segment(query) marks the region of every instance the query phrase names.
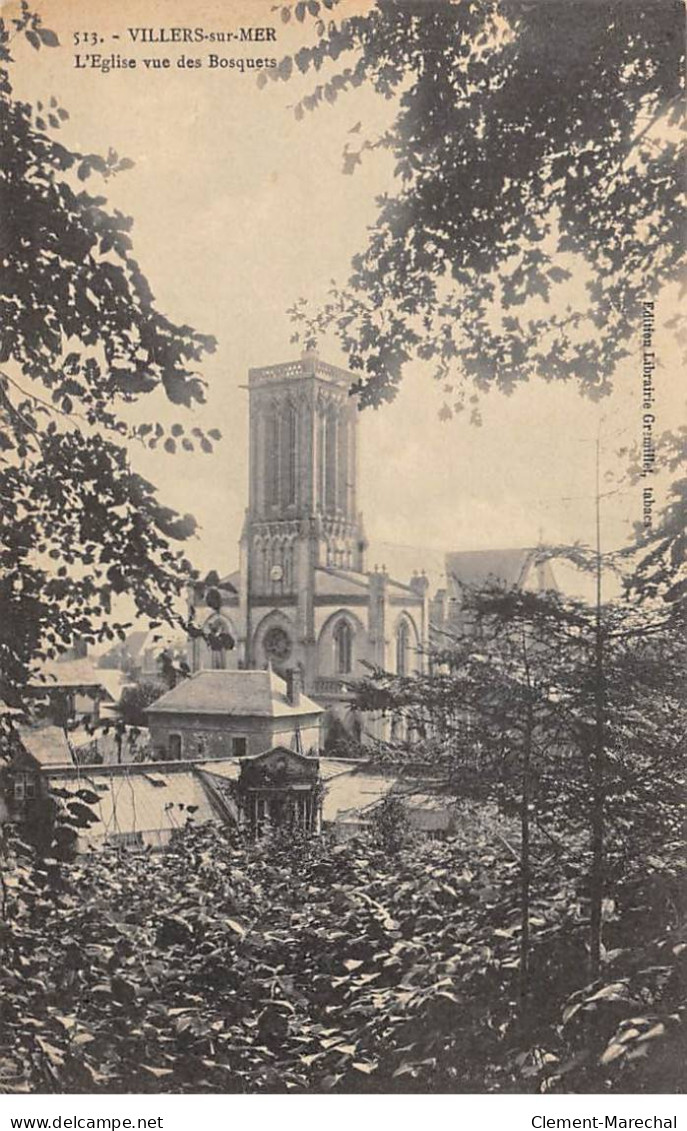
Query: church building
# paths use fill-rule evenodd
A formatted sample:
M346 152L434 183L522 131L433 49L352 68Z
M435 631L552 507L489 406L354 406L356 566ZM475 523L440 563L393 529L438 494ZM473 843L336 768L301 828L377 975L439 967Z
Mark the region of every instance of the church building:
M367 542L357 504L357 402L349 391L355 378L348 372L321 361L312 349L299 360L248 371L250 446L249 497L240 544L240 571L195 587L190 598L195 623L205 634L190 642L191 670L234 668L260 669L270 666L282 676L291 669L300 671L305 693L326 707L338 707L351 697L347 685L367 674L363 661L403 674L422 669L428 637L428 580L417 573L405 583L390 577L383 566L370 570L366 559Z

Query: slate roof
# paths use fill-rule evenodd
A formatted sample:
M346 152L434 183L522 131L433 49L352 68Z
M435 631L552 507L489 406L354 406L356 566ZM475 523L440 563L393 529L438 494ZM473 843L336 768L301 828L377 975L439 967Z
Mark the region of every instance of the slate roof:
M319 596L366 596L368 591L368 580L366 575L352 571L335 570L327 567L316 567L315 572L315 594Z
M534 569L536 575L541 568L544 585L549 588L556 588L556 583L549 563L544 563L539 567L534 565L534 556L537 551L533 548L510 548L499 550L483 550L448 553L446 557L446 574L450 593L459 589L459 584L478 587L490 581L498 582L507 586L521 586L527 581L530 570Z
M373 773L360 769L356 769L351 772L339 774L324 782L323 810L322 814L324 822L333 822L341 818L344 813L354 812L359 813L376 805L388 795L397 783L397 778Z
M233 759L212 759L197 763L197 768L204 773L208 773L227 781L238 781L240 773L240 762L238 758Z
M80 830L78 838L86 844L104 839L111 835L122 834L167 832L185 825L190 816L196 825L215 819L216 815L202 781L191 767L178 768L164 764L149 763L140 766L89 769L69 774L60 773L54 780L62 788L71 789L88 788L98 795L99 800L89 805L98 820L87 829ZM188 806L195 807L194 812L189 814Z
M69 766L74 764L74 760L68 740L63 729L55 726L33 727L25 727L19 726L17 730L22 746L36 761L43 768L58 766Z
M246 717L294 717L321 713L325 709L301 693L299 706L291 705L287 699L285 682L272 670L240 670L202 670L169 691L148 708L148 713L152 718L169 713L207 714Z
M49 661L45 663L38 674L31 681L31 687L48 690L52 688L77 689L81 688L98 689L111 699L115 698L109 687L121 683L121 673L112 670L96 668L90 659L84 658L79 660Z

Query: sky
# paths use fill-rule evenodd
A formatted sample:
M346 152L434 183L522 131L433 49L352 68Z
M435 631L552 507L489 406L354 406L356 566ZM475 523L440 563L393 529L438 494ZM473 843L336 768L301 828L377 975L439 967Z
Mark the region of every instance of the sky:
M287 309L301 295L316 305L332 280L345 281L351 256L363 247L375 214L375 196L393 186L393 172L388 154L370 153L351 177L342 174L342 152L352 126L374 133L388 122L394 107L363 87L297 122L290 109L311 81L271 82L260 91L253 72L207 68L207 55L282 55L301 45L304 29L282 24L271 0L165 0L157 5L149 0L42 0L43 23L58 33L61 47L34 51L27 43L16 44L16 93L33 100L55 94L72 115L61 133L64 143L83 151L104 152L110 147L134 161L134 168L103 186L111 205L134 217L134 249L164 315L217 337L218 349L203 367L208 403L193 416L154 397L141 402L141 418L221 428L224 438L212 455L131 452L136 468L160 486L160 496L167 504L195 515L202 529L190 553L199 569L233 570L247 494L247 370L297 357ZM624 483L616 448L641 441L641 354L638 324L636 352L617 376L617 392L599 406L583 398L575 387L532 384L507 397L495 392L482 399L482 428L461 419L439 421L442 398L425 365L409 365L400 395L392 405L360 414L359 496L373 553L387 542L418 548L417 568L423 567L422 549L452 551L594 539L594 440L601 426L604 481L611 494L602 501L602 529L606 547L623 543L642 514L641 486ZM140 25L233 30L243 25L277 26L277 44L144 46L132 42L126 29ZM657 335L657 432L674 425L681 406L670 344ZM76 51L137 58L137 69L78 69L74 64ZM335 343L320 342L320 356L336 364L346 364ZM74 47L74 33L95 32L103 45ZM146 71L142 59L169 56L169 69ZM204 66L193 70L176 65L181 54L202 58Z

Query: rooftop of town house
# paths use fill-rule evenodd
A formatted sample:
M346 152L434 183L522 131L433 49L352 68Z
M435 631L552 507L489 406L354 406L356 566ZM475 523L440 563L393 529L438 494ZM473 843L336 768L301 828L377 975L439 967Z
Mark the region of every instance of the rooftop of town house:
M119 697L122 681L122 673L113 669L98 668L89 657L79 659L46 661L32 679L30 685L33 690L42 690L61 689L74 691L83 690L96 690L100 695L113 701Z
M16 731L22 747L38 765L42 769L64 766L73 769L75 764L72 748L67 734L63 728L55 726L47 725L45 726L17 726Z
M289 701L286 682L272 670L238 670L203 670L183 681L152 704L147 710L151 717L178 713L275 718L320 714L325 710L311 699L301 693L296 704Z
M168 832L185 826L190 819L197 825L220 817L210 795L193 765L186 763L146 763L117 766L88 766L55 773L49 770L47 775L64 789L86 789L97 796L97 800L87 802L95 818L88 828L79 830L79 838L85 846L116 836Z

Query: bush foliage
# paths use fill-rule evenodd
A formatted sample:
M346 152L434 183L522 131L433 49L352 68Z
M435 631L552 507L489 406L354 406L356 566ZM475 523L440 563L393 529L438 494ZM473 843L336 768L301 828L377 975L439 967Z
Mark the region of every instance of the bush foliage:
M579 884L580 864L567 854L536 845L531 910L533 993L526 1013L518 1006L518 864L485 835L468 848L458 840L424 841L390 855L370 841L239 844L216 829L187 827L162 855L110 848L66 865L33 861L18 847L4 880L0 1009L5 1040L0 1055L0 1075L9 1090L59 1092L348 1092L673 1090L684 1045L681 988L685 957L678 863L667 855L624 880L607 906L603 979L584 986L587 899Z

